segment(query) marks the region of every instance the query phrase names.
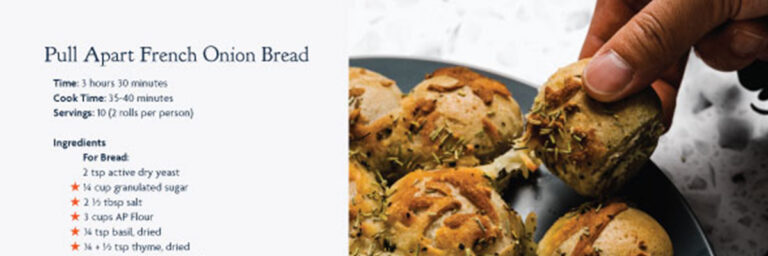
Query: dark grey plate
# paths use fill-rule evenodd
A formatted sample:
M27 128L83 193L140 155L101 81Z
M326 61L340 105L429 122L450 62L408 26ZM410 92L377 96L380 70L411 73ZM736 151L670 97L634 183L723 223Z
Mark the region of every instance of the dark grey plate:
M668 232L672 241L676 255L715 255L695 216L680 193L656 165L649 161L643 169L618 195L654 217ZM546 168L542 168L538 175L533 179L511 185L504 193L504 197L514 209L524 214L533 210L539 217L535 238L537 242L555 220L569 210L589 200L576 194L573 190L549 172ZM376 71L396 81L403 92L408 92L418 83L424 79L424 75L440 67L460 65L450 63L417 59L373 57L371 58L352 58L349 62L350 66L362 67ZM506 84L524 113L528 112L537 92L535 88L517 80L471 67L476 71Z

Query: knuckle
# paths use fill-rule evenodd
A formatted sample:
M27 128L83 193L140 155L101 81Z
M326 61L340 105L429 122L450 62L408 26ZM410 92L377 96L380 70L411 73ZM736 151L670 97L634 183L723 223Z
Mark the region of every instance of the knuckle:
M742 18L743 14L742 9L744 1L740 0L720 0L715 2L715 4L718 5L716 10L722 10L721 16L727 18Z
M658 56L662 56L672 51L672 46L668 36L669 34L665 26L655 14L647 12L640 12L634 18L634 25L636 33L635 38L636 43L648 54Z

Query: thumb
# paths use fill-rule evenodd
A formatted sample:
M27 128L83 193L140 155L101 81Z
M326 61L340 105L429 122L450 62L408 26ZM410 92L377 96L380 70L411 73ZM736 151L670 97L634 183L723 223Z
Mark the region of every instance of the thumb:
M692 45L708 32L727 20L733 15L733 3L739 1L721 0L656 0L649 3L603 45L585 69L584 76L586 83L585 87L590 96L598 100L608 102L618 100L649 86L664 71L684 55L688 53Z

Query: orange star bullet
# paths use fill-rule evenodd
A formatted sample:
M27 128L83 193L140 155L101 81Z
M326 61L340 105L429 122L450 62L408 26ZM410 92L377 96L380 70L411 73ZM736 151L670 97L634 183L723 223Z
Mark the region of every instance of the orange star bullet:
M72 219L72 221L80 220L79 219L80 215L75 212L76 213L74 213L70 215Z
M71 187L72 191L79 191L79 188L80 184L79 186L76 182L72 184Z
M80 230L75 227L72 229L71 230L72 236L76 236L80 234L79 233Z
M78 206L79 204L80 199L79 201L76 197L71 200L72 206Z
M79 250L79 246L81 246L75 242L72 244L71 243L71 247L73 251L78 250Z

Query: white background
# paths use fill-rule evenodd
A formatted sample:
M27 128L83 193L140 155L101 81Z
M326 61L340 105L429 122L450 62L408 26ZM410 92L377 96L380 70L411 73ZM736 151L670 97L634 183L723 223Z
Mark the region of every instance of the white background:
M101 1L76 4L50 0L46 3L19 2L2 4L2 88L0 106L0 255L98 255L81 252L71 254L69 245L74 241L69 232L72 227L69 183L81 180L81 168L108 166L80 162L82 152L129 152L131 163L107 165L113 167L180 168L183 176L178 182L190 184L190 191L180 196L161 195L143 196L145 205L141 211L154 213L157 221L150 226L163 226L163 238L156 241L191 241L193 255L344 255L347 237L346 94L345 9L340 1L259 1L247 4L217 1L206 4L194 4L190 2L132 1L122 4L105 4ZM52 108L62 106L52 101L51 96L60 90L53 87L52 78L152 79L169 80L170 87L163 92L176 98L175 106L195 108L195 120L105 120L53 119ZM190 45L199 51L208 44L258 52L263 44L292 51L310 47L310 63L247 63L225 64L203 62L199 53L197 63L113 63L104 68L92 63L44 63L44 46L53 45L60 49L77 44L81 53L90 45L102 50L127 50L149 45L158 50L181 50ZM77 139L82 137L107 139L108 148L62 150L52 146L53 138ZM123 184L139 179L124 179Z

